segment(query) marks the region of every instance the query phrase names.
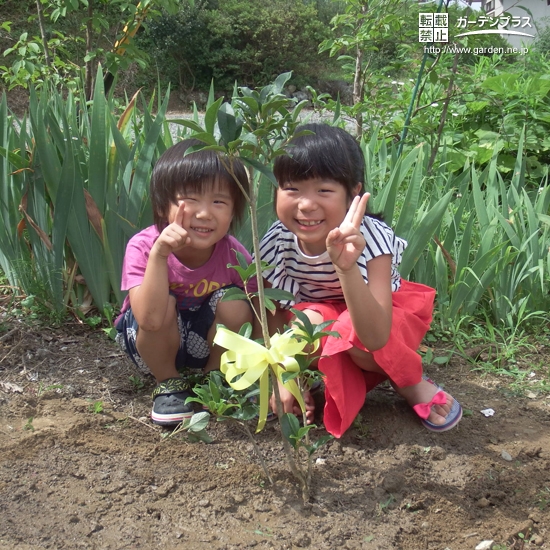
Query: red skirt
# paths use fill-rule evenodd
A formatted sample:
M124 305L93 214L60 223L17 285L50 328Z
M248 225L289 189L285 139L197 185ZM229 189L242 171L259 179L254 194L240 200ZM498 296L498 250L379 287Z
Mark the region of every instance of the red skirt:
M420 382L422 375L421 356L416 352L431 324L435 290L425 285L402 280L400 289L393 293L392 325L389 339L384 348L371 352L376 362L386 375L362 370L354 363L346 352L353 347L368 351L355 334L345 302L301 303L295 306L299 310L310 309L322 314L324 320L336 320L329 329L340 333L340 338L329 336L322 339L321 346L322 355L318 364L319 370L324 374L326 403L324 413L324 423L328 432L338 438L348 429L364 404L366 393L388 378L398 387L410 386Z

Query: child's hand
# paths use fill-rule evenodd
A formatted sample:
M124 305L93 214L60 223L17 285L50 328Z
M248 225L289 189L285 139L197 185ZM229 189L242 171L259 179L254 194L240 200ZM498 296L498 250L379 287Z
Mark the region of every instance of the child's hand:
M360 230L361 223L365 214L368 201L370 197L369 192L354 198L346 215L340 226L330 231L327 236L326 243L328 253L335 267L341 271L347 271L354 267L358 259L366 246L366 242Z
M292 394L285 387L280 381L278 384L282 407L283 407L283 413L292 413L300 419L302 418L302 412L298 403ZM308 390L304 396L305 406L306 404L306 415L307 423L310 424L314 422L314 413L315 405L311 394ZM272 393L269 404L272 411L276 412L276 402L275 395Z
M178 209L174 221L170 224L162 231L154 245L154 247L159 255L166 258L172 253L176 252L189 244L191 240L187 232L183 227L185 203L184 201L179 201Z

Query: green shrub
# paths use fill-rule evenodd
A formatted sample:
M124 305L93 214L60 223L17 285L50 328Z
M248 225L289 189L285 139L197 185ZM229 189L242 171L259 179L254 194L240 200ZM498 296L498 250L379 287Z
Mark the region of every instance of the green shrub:
M147 44L161 74L173 83L177 83L186 91L194 89L207 89L213 78L218 90L231 91L236 80L243 85L254 87L269 82L282 72L293 71L294 82L299 85L317 78L325 68L328 58L317 54L318 45L327 35L328 29L319 18L315 4L302 0L275 0L266 3L256 0L204 0L193 7L186 6L181 8L177 16L166 16L150 24L148 30L140 39Z

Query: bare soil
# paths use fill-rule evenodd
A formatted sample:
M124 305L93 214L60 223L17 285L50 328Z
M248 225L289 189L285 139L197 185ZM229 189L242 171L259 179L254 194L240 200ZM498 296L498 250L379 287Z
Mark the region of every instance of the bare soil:
M484 540L493 540L498 548L550 548L550 396L529 392L523 397L507 392L507 380L473 373L467 362L454 357L448 365L428 367L428 373L461 401L467 413L457 428L441 435L426 431L408 406L388 388L370 392L359 421L341 438L319 449L314 467L311 503L303 504L299 490L284 462L277 423L271 423L257 438L275 480L274 487L267 483L251 445L235 426L211 421L208 428L213 444L191 443L184 436L167 439L148 419L153 381L144 379L144 387L136 390L129 377L138 374L105 333L74 324L48 329L13 321L4 323L0 343L0 549L68 548L111 549L177 549L304 548L472 550ZM549 346L539 345L537 364L548 364ZM495 415L487 418L479 411L493 407ZM321 427L313 435L326 434Z

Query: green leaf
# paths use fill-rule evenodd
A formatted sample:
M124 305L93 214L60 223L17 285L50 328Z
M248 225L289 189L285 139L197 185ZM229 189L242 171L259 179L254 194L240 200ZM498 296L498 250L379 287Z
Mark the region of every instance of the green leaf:
M267 166L256 160L249 157L240 157L240 160L245 164L247 164L257 170L263 175L268 178L271 183L276 187L278 187L278 183L272 171Z
M215 123L218 118L218 112L223 101L223 97L221 97L212 104L206 111L204 120L206 132L210 134L214 134Z
M249 263L247 259L243 253L239 251L235 250L235 254L240 267L244 270L245 270L249 267Z
M217 113L218 124L221 136L226 145L236 140L240 135L242 128L242 123L235 115L235 113L232 107L229 103L224 103Z
M311 337L314 335L314 329L313 325L310 320L304 312L291 307L291 311L302 324L302 326L308 336Z
M423 217L418 226L412 234L409 242L409 246L405 249L402 262L399 268L401 276L407 278L414 267L420 256L430 242L446 211L454 192L450 191L440 199Z
M290 79L292 75L292 71L288 71L290 72L283 73L277 77L272 86L272 93L275 94L280 94L288 80Z
M247 300L247 296L245 292L241 289L237 287L231 287L225 291L221 301Z
M177 124L190 129L197 133L204 133L205 130L197 123L192 120L186 119L170 119L170 123L173 124Z
M308 451L309 456L310 456L316 452L320 447L326 444L326 443L335 438L331 435L325 435L323 436L322 436L311 445L309 446Z
M191 432L198 432L205 429L209 422L210 414L204 411L194 414L191 418L187 429Z
M282 290L274 288L265 288L264 291L264 295L272 300L279 301L283 300L284 301L294 301L295 297L292 293Z
M280 422L282 434L287 439L294 449L296 449L297 445L296 437L300 428L299 420L294 414L286 413L282 415Z
M252 324L248 322L244 324L243 324L239 330L238 334L244 337L245 338L250 339L250 338L252 334Z

